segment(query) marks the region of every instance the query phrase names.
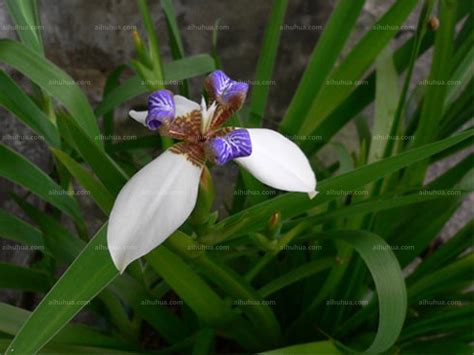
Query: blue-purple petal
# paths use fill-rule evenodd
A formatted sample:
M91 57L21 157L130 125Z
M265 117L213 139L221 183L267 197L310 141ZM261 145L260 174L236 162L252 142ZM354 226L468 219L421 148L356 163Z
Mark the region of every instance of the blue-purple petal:
M206 81L206 87L212 97L222 104L229 104L236 100L243 103L247 94L249 87L247 83L240 82L230 79L224 72L220 70L216 70L209 75Z
M160 127L163 122L167 120L173 120L175 117L175 105L172 91L166 90L160 90L155 92L149 97L148 102L148 115L145 121L149 129L154 130Z
M252 152L252 146L249 133L246 129L236 129L221 137L217 137L210 140L207 145L207 149L209 150L214 161L217 165L223 165L236 158L250 156Z

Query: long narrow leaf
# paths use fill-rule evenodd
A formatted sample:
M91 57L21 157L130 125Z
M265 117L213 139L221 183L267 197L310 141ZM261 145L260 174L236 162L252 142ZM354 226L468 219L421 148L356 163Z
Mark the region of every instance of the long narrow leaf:
M347 40L364 4L364 0L340 0L325 26L325 29L318 41L315 47L302 79L289 107L286 115L281 124L281 130L288 134L296 134L298 131L311 106L312 102L324 85L324 80L328 77L336 62L344 45Z
M0 145L0 176L4 177L26 188L73 218L76 222L81 222L82 219L77 202L73 198L48 176L41 170L19 154L3 145Z
M33 130L40 138L45 140L48 145L55 147L60 147L60 139L57 129L48 118L12 79L4 71L0 70L0 106L2 106L20 119L25 124Z
M275 0L272 5L272 11L266 29L256 70L255 80L258 84L252 90L249 125L254 126L260 126L264 114L269 91L269 86L268 84L271 80L281 32L281 27L283 23L286 11L288 0Z
M19 43L3 38L0 42L0 62L7 64L19 71L52 96L61 101L76 121L79 126L82 127L89 137L93 139L99 135L99 131L96 119L84 93L80 89L74 80L60 69L54 64L37 53Z

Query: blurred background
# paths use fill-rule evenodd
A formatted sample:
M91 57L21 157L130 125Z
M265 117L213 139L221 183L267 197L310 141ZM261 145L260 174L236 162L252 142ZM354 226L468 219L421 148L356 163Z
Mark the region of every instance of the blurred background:
M125 64L135 55L132 39L132 31L136 29L143 34L140 16L135 2L122 0L89 1L79 0L65 0L60 2L40 1L40 10L44 43L47 57L74 78L95 106L101 97L106 77L117 65ZM201 1L172 0L187 56L211 51L214 29L218 37L217 49L224 69L232 78L252 82L267 19L270 12L272 1L239 0L234 1L205 0ZM334 0L291 0L288 7L272 82L265 120L265 125L270 127L283 116L305 67L313 48L334 5ZM47 172L51 168L52 161L46 145L39 140L27 139L32 136L30 130L0 108L0 138L2 142L18 151ZM355 42L394 1L367 0L353 36L346 47L346 53ZM224 215L226 202L232 198L232 189L228 181L235 181L237 169L213 169L217 190L217 207ZM117 110L118 131L127 134L143 135L147 131L127 118L127 111L132 106L146 104L146 95ZM149 1L165 62L171 60L165 21L157 1ZM465 222L474 217L473 205L474 199L472 195L463 205L441 233L440 238L454 234ZM0 260L20 265L27 265L34 256L34 251L12 250L7 246L12 243L0 238ZM0 207L24 217L9 196L9 192L23 193L20 188L5 180L0 178ZM14 291L0 291L0 301L28 308L37 301ZM0 2L0 38L15 38L15 32L8 15L4 2ZM356 130L351 123L334 138L356 151L358 143ZM413 84L425 78L430 68L431 51L427 52L417 64ZM431 169L428 180L438 176L465 156L466 152L461 156L457 156L441 162ZM88 226L92 232L96 230L105 218L97 208L86 208ZM394 42L394 47L407 35L415 29L418 12L414 12L406 24L406 32L402 31ZM202 77L191 80L191 99L199 100ZM329 144L318 156L327 164L336 158ZM370 106L363 114L368 120L372 120L372 109ZM22 82L21 76L8 70L17 82ZM40 205L39 200L32 196L30 201ZM81 202L87 206L89 201L85 196Z

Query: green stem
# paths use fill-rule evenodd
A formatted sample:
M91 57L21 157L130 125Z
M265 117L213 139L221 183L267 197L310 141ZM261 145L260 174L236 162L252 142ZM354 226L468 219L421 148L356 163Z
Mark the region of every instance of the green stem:
M138 6L141 13L143 19L143 23L148 36L149 48L150 53L152 62L157 79L161 80L163 89L164 87L164 78L159 49L157 36L156 35L155 30L150 14L147 3L147 0L138 0Z
M205 254L205 250L197 243L183 233L177 232L165 242L171 249L200 268L205 276L214 283L220 287L235 300L244 301L243 310L255 326L259 332L259 336L266 341L264 342L270 347L278 345L281 335L281 330L278 321L269 306L265 304L262 299L254 289L249 285L236 273L231 269L219 263Z
M308 221L306 221L299 224L286 233L282 238L278 240L275 247L270 251L268 251L250 271L248 271L244 278L247 282L251 282L264 267L277 255L296 237L304 231L310 228L313 224Z

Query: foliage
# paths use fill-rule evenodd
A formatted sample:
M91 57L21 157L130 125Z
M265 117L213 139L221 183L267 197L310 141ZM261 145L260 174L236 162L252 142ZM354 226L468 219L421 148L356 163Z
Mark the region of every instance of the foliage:
M27 189L28 195L12 197L29 218L28 222L0 209L0 237L37 249L39 261L27 268L0 263L0 288L42 293L43 299L32 312L0 302L0 350L8 353L63 352L134 353L154 350L143 342L143 329L152 329L161 353L261 352L266 354L370 352L379 353L419 353L433 349L442 353L471 353L473 308L469 286L474 260L472 253L472 221L443 244L436 238L472 188L472 154L433 181L425 183L429 165L469 148L474 132L468 123L472 115L472 10L468 1L426 0L422 3L417 30L394 52L392 42L409 15L417 9L417 0L397 1L342 59L341 54L360 14L364 0L339 0L316 45L286 115L280 123L280 132L296 137L322 137L295 141L308 153L318 177L318 196L312 200L299 193L275 193L273 198L236 197L230 216L219 219L213 213L202 226L189 221L160 247L119 275L106 248L106 223L91 237L77 196L66 193L78 185L89 192L88 197L107 216L115 197L130 176L170 141L147 135L125 143L102 142L98 137L115 133L114 110L140 94L162 87L167 81L180 80L180 92L187 94L191 79L216 69L217 53L186 56L171 1L162 0L174 61L163 62L146 0L137 0L148 41L134 33L137 58L111 72L101 101L95 111L78 85L54 86L51 81L73 80L44 56L36 0L6 1L13 22L32 29L18 33L20 42L0 39L0 62L22 73L34 85L33 95L26 94L4 70L0 72L0 104L49 144L55 166L46 174L25 157L4 145L0 145L0 176ZM288 0L274 0L254 77L261 82L272 79L280 34ZM243 126L261 126L270 97L268 87L256 87L240 120ZM433 46L433 58L428 80L445 84L419 85L412 90L414 66L421 55ZM331 138L351 121L356 122L361 140L357 153L342 145L332 145ZM84 308L99 317L101 328L69 323ZM264 188L242 171L236 188L260 191ZM317 160L317 152L325 146L335 151L339 159L331 165ZM361 112L371 103L376 107L372 129ZM46 202L44 210L33 206L26 199L30 192ZM434 10L438 9L440 28L429 28ZM71 220L74 230L63 225L64 220ZM335 85L340 80L351 81L352 85ZM128 79L122 79L126 72L134 72ZM57 270L67 267L59 279Z

